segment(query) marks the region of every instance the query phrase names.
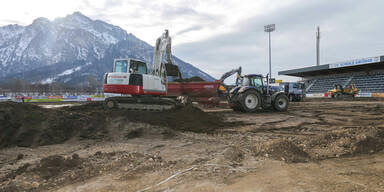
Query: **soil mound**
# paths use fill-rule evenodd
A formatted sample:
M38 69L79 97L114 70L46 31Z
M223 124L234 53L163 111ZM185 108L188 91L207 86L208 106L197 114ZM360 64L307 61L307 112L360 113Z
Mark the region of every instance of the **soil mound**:
M62 172L64 172L68 170L73 169L80 166L82 162L82 161L77 154L73 154L71 158L64 158L63 156L57 155L49 156L40 160L40 162L37 167L34 171L38 173L42 178L47 179L54 177L58 175Z
M36 189L42 186L39 183L52 181L56 180L59 176L63 176L66 172L70 170L74 170L81 171L83 159L80 158L77 154L73 154L72 157L65 157L58 155L53 155L42 159L34 165L28 163L21 166L16 170L9 173L2 178L0 180L4 186L0 187L0 191L40 191ZM66 181L63 179L59 179L62 182Z
M74 154L70 157L66 157L59 155L54 155L46 157L34 164L27 164L23 165L16 170L12 172L0 179L0 192L5 191L50 191L59 185L64 185L83 181L92 177L100 175L106 172L113 174L117 171L123 169L128 172L145 172L147 168L149 170L158 169L162 166L167 166L169 162L164 162L160 156L154 156L137 153L119 152L114 152L108 153L96 152L96 153L87 157L80 158L77 154ZM152 159L152 161L148 161L148 159Z
M238 147L229 147L231 148L227 148L223 153L224 156L226 160L230 161L231 162L236 162L238 163L243 161L244 157L244 152Z
M104 110L102 102L89 103L78 106L47 109L31 104L25 103L16 103L8 102L6 103L0 103L0 148L14 146L19 146L26 147L62 143L70 139L75 137L79 139L103 139L108 137L111 132L119 132L119 128L113 124L117 119L125 124L131 122L144 123L156 126L166 127L178 131L187 131L203 133L211 133L220 128L226 126L230 126L233 124L226 124L222 118L214 114L206 113L199 109L192 106L187 106L183 108L170 111L162 112L134 111L117 109L115 110ZM126 139L140 137L144 131L139 129L127 135Z
M202 133L210 133L227 125L222 118L216 115L203 112L203 111L198 108L189 105L185 107L166 112L155 112L148 114L148 112L136 112L128 111L126 114L126 118L132 121L143 122L148 123L154 125L165 126L175 130L184 131L188 131Z
M120 117L126 120L133 122L139 122L151 124L151 125L168 127L174 130L195 132L202 133L211 133L218 129L219 129L230 124L225 123L223 118L215 114L207 113L196 107L192 105L188 105L181 108L177 108L173 110L161 112L141 111L135 111L119 109L113 110L103 110L102 103L91 103L84 105L64 108L65 110L73 112L77 111L94 116L100 115L105 117L109 120L115 117Z
M366 154L378 152L384 150L384 127L360 127L356 128L347 128L342 130L338 130L312 138L304 140L301 145L303 146L306 151L310 154L312 158L319 159L323 159L335 157L351 156L359 154Z
M277 160L281 160L286 162L289 163L308 162L310 160L310 156L304 151L302 149L292 142L287 140L276 140L266 143L261 143L255 146L254 153L257 156L262 156L270 158Z
M24 103L10 103L0 103L0 130L0 147L19 146L25 147L61 143L71 138L75 135L78 135L82 138L96 139L102 137L100 135L105 128L105 117L100 113L89 112L82 110L76 111L76 107L74 111L62 109L45 109L35 105Z

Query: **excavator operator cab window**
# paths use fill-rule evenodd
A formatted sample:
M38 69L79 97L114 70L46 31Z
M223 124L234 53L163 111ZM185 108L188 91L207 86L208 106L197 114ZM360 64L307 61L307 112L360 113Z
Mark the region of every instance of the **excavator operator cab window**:
M126 73L128 68L128 61L126 60L117 60L116 62L115 60L114 67L114 72L121 72L125 73L124 72Z
M130 73L139 74L147 74L147 68L146 63L138 61L132 60L130 62Z

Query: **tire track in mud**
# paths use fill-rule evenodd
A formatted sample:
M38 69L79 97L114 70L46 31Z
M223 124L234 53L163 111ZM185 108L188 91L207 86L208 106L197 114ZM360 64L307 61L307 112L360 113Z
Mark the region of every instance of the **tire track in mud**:
M317 123L309 123L303 122L295 126L289 126L278 128L277 127L271 128L260 128L256 130L253 130L250 132L255 133L262 133L260 132L269 133L279 134L290 135L303 135L307 136L316 135L316 133L304 133L310 129L303 126L312 125L317 125ZM318 130L319 132L323 130ZM313 129L310 131L314 131Z
M296 111L294 112L286 112L291 116L289 117L281 120L270 122L263 123L259 128L251 130L250 132L255 133L272 133L276 134L295 135L306 135L304 136L316 135L316 132L320 132L324 129L320 129L308 128L308 126L325 125L331 125L325 118L321 116L324 113L321 111L316 111L306 115L295 113L296 112L304 112L302 111ZM300 117L304 119L304 122L302 122L297 125L278 127L278 124L290 121L290 120L298 118L299 117L300 119ZM309 130L313 131L317 131L314 133L306 133L304 132ZM315 122L306 122L305 120L313 120L314 118Z

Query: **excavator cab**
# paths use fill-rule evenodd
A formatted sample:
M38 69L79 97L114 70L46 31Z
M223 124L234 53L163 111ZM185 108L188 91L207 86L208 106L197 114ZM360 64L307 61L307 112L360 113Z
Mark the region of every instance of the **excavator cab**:
M147 66L145 62L133 59L115 59L114 62L113 68L113 72L127 73L136 74L147 74Z

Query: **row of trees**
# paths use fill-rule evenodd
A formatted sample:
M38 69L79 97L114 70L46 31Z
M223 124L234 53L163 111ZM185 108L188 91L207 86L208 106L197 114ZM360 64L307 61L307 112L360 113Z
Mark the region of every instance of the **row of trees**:
M85 94L83 93L89 94L102 93L101 83L97 81L94 76L89 76L87 81L78 85L70 85L63 83L59 82L45 83L44 84L38 81L33 83L14 78L10 79L6 82L1 85L2 90L0 94L7 95L61 95L65 94L76 95Z

